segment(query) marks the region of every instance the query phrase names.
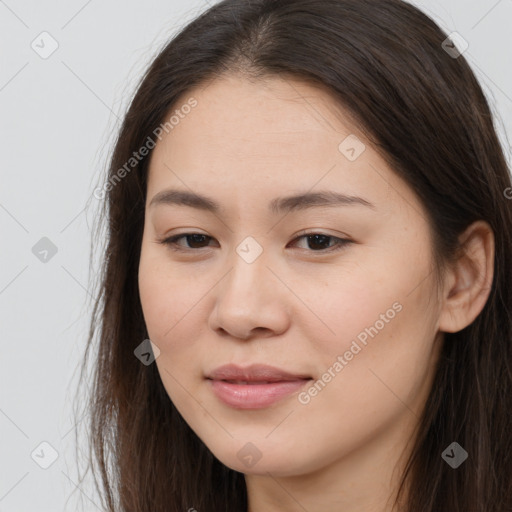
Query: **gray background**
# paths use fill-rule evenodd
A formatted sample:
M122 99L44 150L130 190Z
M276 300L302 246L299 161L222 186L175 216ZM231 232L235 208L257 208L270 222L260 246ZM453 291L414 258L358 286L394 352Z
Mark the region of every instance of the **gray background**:
M59 2L0 0L0 113L1 174L0 203L1 249L0 282L0 512L78 510L98 510L99 501L89 477L79 484L76 468L73 403L78 374L76 370L85 346L94 276L89 273L91 232L98 201L91 195L104 169L117 127L137 82L150 60L175 32L209 5L204 1L164 0L112 2L95 0ZM413 3L436 20L447 32L458 31L470 45L465 53L492 104L499 133L510 163L512 123L512 1L427 0ZM46 30L58 44L58 49L45 59L31 47L33 40L40 53L51 50L51 39L39 35ZM44 253L43 237L49 238L58 252ZM59 455L46 470L39 466L52 462L52 449L39 443L48 442ZM85 449L82 439L77 449Z

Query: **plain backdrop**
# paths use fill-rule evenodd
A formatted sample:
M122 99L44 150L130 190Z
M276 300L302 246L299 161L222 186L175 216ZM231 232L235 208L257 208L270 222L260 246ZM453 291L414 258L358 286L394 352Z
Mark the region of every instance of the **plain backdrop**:
M79 364L85 347L90 311L87 300L91 297L89 262L92 224L98 201L90 197L103 172L117 128L138 81L149 62L175 32L209 6L206 1L175 0L123 1L76 0L70 1L0 0L0 145L1 151L0 224L1 228L0 305L0 512L44 512L98 510L99 501L90 479L78 484L75 449L85 450L83 439L76 447L74 435L75 419L72 408ZM450 33L457 30L470 45L464 54L484 87L496 117L496 125L510 163L511 149L507 140L512 132L512 0L429 0L414 2Z

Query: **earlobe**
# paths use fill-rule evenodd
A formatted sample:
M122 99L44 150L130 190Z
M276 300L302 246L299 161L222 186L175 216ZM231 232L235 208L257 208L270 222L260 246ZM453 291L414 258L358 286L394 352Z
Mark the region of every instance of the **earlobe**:
M459 241L462 247L461 256L450 270L443 296L443 305L439 320L439 330L443 332L458 332L471 324L483 309L487 300L492 286L494 271L494 261L495 245L494 234L489 224L483 221L477 221L469 226L460 237Z

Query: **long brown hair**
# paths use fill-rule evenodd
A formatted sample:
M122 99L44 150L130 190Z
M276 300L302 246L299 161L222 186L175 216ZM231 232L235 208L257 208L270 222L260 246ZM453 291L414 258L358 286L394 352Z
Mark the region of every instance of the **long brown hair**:
M400 487L407 490L407 509L413 512L503 512L512 510L512 212L506 191L512 191L507 164L494 127L489 105L463 54L455 57L442 46L448 35L417 8L398 0L223 0L206 11L182 29L157 56L144 75L125 116L109 164L108 184L96 196L104 199L100 222L105 221L104 255L94 307L82 372L85 381L87 363L94 352L91 396L88 402L91 467L102 483L94 479L108 512L181 512L193 508L201 512L243 512L248 508L244 475L224 466L193 432L175 408L163 386L155 364L143 365L134 355L135 348L148 337L138 294L138 266L142 239L149 154L135 162L129 159L151 139L179 100L193 88L228 72L240 72L253 81L269 76L306 80L328 90L352 117L395 171L416 193L428 212L435 243L433 249L438 270L456 256L458 237L469 224L479 219L487 221L495 233L494 281L485 307L472 324L457 333L446 333L433 385L419 424L418 435ZM467 462L453 470L440 455L455 440L470 454Z

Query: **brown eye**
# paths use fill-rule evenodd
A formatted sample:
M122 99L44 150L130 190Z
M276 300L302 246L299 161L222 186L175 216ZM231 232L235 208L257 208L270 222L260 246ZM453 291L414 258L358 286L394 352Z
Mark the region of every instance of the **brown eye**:
M200 249L208 246L208 242L214 239L207 235L196 233L184 233L182 234L172 236L160 241L160 243L168 246L174 250L189 250ZM186 239L187 246L182 246L184 245L178 243L178 239L179 240L183 238Z
M309 233L298 237L294 240L306 239L307 248L313 252L330 252L340 250L353 241L346 239L340 238L325 234L317 233ZM330 241L335 242L331 245Z
M305 238L307 246L305 249L311 252L332 252L343 249L348 244L353 243L352 240L336 237L330 235L319 233L308 233L296 238L294 242ZM176 235L158 241L163 244L176 251L193 251L208 247L209 242L215 239L205 234L195 233L184 233ZM182 239L185 239L185 245L177 242Z

